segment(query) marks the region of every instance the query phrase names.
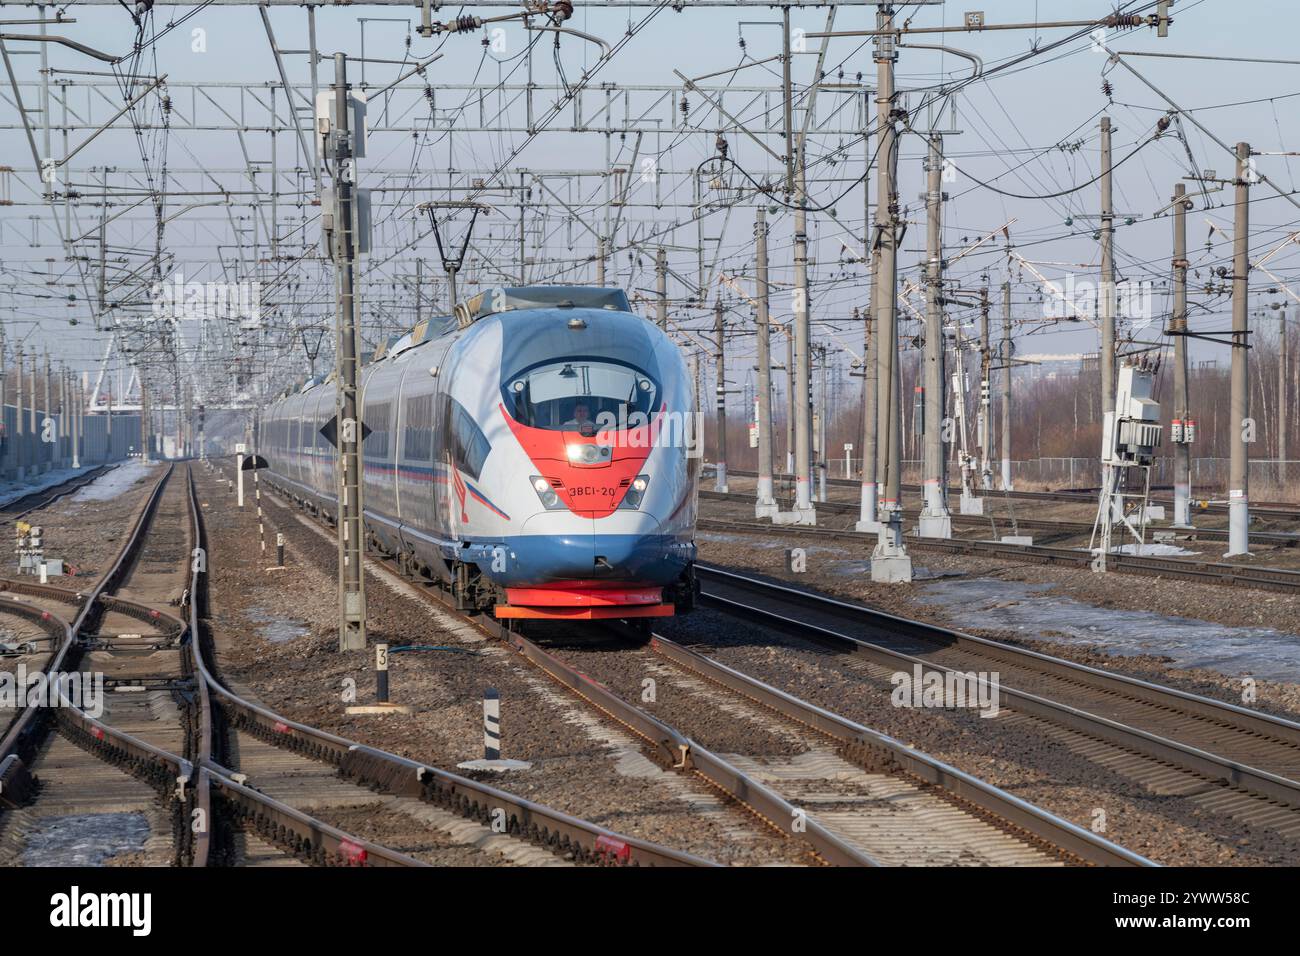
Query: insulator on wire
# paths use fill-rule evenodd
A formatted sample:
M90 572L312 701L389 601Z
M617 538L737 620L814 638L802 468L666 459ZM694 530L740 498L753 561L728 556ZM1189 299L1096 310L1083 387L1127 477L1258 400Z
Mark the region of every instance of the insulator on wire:
M470 15L463 15L455 18L442 25L443 30L448 33L455 33L474 31L482 26L482 22L481 18Z

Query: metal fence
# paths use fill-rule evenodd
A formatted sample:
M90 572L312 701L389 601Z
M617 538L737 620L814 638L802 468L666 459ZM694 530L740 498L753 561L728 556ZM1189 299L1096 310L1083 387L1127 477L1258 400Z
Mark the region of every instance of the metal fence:
M60 414L50 415L51 423L47 434L53 441L46 441L45 413L39 410L36 414L36 430L32 430L29 410L23 410L22 435L18 433L17 409L12 404L3 407L3 437L0 441L0 476L15 477L20 464L26 476L72 465L71 436L60 436ZM104 415L87 415L83 417L83 437L79 457L83 465L95 465L123 459L140 445L140 418L137 414L113 415L110 434L108 417Z
M1039 486L1055 489L1100 487L1101 469L1098 458L1046 458L1011 461L1012 485ZM1253 459L1248 462L1248 479L1251 487L1279 494L1289 492L1291 483L1298 483L1294 493L1300 496L1300 459ZM1193 492L1226 493L1230 468L1230 458L1192 458L1190 465ZM1172 486L1174 479L1174 458L1161 456L1153 461L1151 479L1152 486ZM922 462L918 460L904 460L904 480L915 483L920 481ZM831 474L839 478L844 469L843 459L831 462ZM991 463L995 484L1000 484L1001 462L996 460ZM955 478L955 468L950 462L949 473Z

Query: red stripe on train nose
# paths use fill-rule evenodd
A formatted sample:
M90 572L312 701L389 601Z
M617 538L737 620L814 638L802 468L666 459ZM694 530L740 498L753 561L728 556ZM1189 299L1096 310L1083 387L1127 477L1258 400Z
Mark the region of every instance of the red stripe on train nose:
M526 426L513 419L502 403L498 405L502 415L521 446L541 475L551 482L557 495L572 512L594 518L606 517L615 511L625 496L631 481L641 472L650 452L652 436L664 410L657 413L655 423L611 433L615 438L608 461L590 464L574 463L567 452L571 445L599 445L597 438L584 436L574 431L559 431Z

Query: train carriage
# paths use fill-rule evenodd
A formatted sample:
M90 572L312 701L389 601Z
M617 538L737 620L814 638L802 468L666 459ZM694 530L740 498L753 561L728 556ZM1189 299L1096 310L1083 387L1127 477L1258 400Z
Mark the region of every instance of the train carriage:
M368 542L416 571L446 583L464 608L491 609L500 618L598 619L667 616L694 604L694 579L698 420L691 383L679 350L659 328L631 312L625 295L619 290L566 287L495 288L458 306L454 317L427 321L396 341L363 369L359 390L363 422L364 516ZM335 451L321 431L335 413L334 382L314 382L274 403L264 415L261 450L269 465L268 480L305 504L330 515L335 507Z

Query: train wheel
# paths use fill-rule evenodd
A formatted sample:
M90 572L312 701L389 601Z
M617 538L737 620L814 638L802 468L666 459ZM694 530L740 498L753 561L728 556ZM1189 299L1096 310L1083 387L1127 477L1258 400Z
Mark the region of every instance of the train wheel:
M645 618L633 618L622 621L626 625L628 636L634 644L641 645L648 644L652 636L652 628L651 619Z

